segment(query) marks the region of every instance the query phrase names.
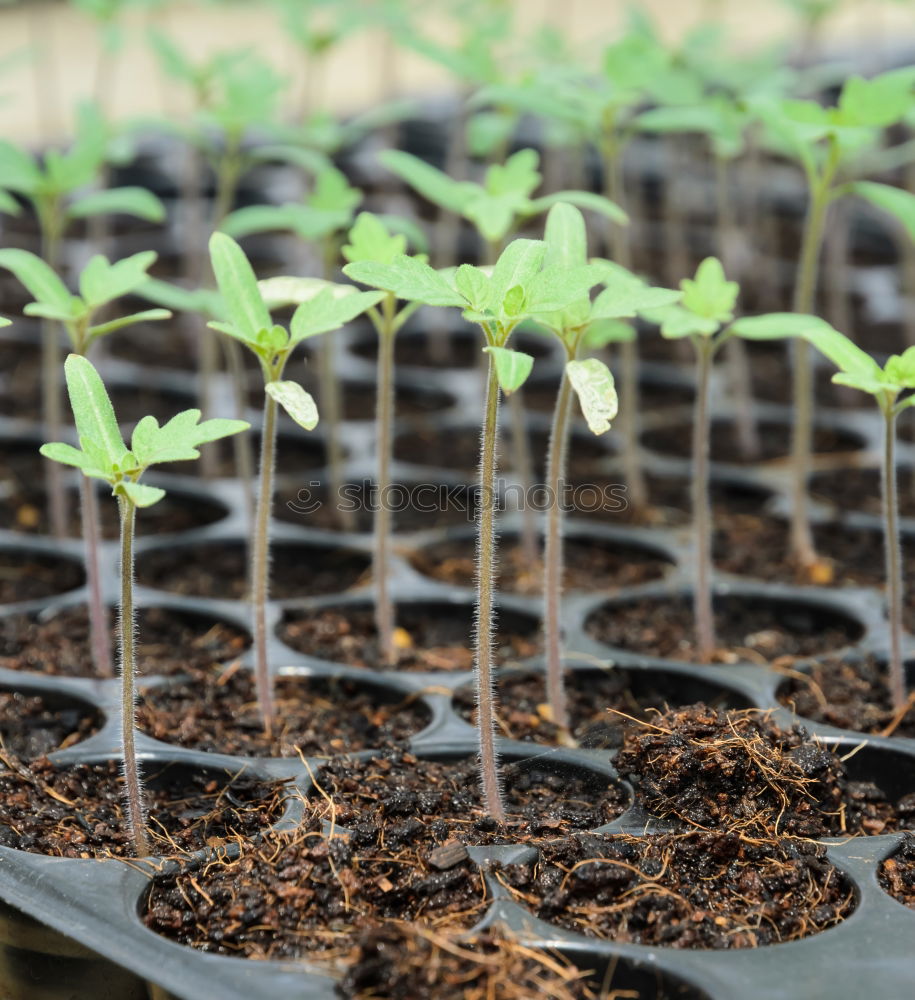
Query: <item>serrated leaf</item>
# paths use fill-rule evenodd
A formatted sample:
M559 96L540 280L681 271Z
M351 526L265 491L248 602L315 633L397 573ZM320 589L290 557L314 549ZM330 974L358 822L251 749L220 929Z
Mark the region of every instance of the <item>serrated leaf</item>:
M136 507L145 508L153 505L165 497L167 491L163 489L125 480L117 483L116 492L125 494Z
M454 284L457 290L469 304L472 309L482 311L488 307L490 300L490 286L489 279L485 273L478 268L468 264L463 264L457 268L454 277Z
M891 72L866 80L858 76L851 76L844 83L838 102L839 120L842 124L854 126L885 127L899 121L912 105L912 81L910 76Z
M72 313L72 295L51 267L35 254L21 249L1 249L0 254L0 266L9 269L25 287L37 302L50 305L67 315Z
M362 212L358 216L348 235L349 242L342 247L342 255L347 262L366 261L373 261L384 264L391 264L397 256L405 254L407 247L406 236L390 234L380 217L372 213Z
M626 276L616 275L604 277L605 288L599 293L592 304L591 315L594 321L632 317L646 310L656 310L677 303L682 296L682 292L670 289L651 287L627 272Z
M495 364L497 379L500 387L504 393L509 394L520 388L530 374L534 361L533 357L525 353L506 348L491 346L483 347L483 351L491 355Z
M695 279L685 279L680 283L683 293L681 303L683 308L699 317L714 321L720 325L729 321L733 316L733 312L739 292L739 284L726 279L721 263L716 257L709 257L702 261L697 270Z
M426 263L406 255L398 255L390 265L364 261L347 264L343 269L344 274L353 281L391 292L398 298L433 306L452 307L463 307L465 303L462 297L445 277Z
M218 231L211 236L209 244L212 266L228 318L240 335L240 339L255 343L259 330L272 327L272 320L261 296L253 269L241 248L232 238Z
M599 270L587 264L582 266L568 267L558 266L546 267L531 279L528 286L527 311L534 314L563 310L581 300L587 299L591 288L601 280Z
M504 249L494 267L490 278L489 301L496 309L501 305L510 289L516 286L526 289L540 270L546 253L546 245L543 241L527 239L515 239Z
M662 336L666 339L680 339L690 336L701 336L708 337L717 333L721 325L718 320L697 315L677 304L673 304L655 309L644 309L641 314L648 321L659 325Z
M67 206L67 215L71 218L82 218L104 214L124 214L152 222L164 222L166 215L165 209L160 199L147 189L138 187L125 187L106 189L91 193L76 199Z
M350 294L336 295L334 289L328 288L299 306L293 316L290 325L291 343L296 344L307 338L335 330L348 323L384 298L384 293L375 291L363 292L352 290Z
M91 467L90 459L84 452L66 443L55 442L42 445L39 450L42 456L59 463L85 470Z
M915 194L900 188L880 183L865 181L860 181L850 185L850 190L872 204L896 218L905 228L910 239L915 240Z
M540 157L536 150L528 148L517 151L507 158L503 164L493 163L487 170L483 185L487 193L498 196L508 194L525 198L530 196L542 181L538 169Z
M265 386L266 393L275 400L294 421L305 429L311 431L318 424L319 418L317 407L313 398L303 387L294 381L284 380L268 382Z
M131 441L131 449L138 465L143 469L155 464L191 460L199 457L197 446L247 430L250 425L245 421L222 419L206 420L198 424L201 413L196 408L180 412L161 427L155 417L149 416L143 417L135 427Z
M81 273L79 281L80 294L90 308L94 308L134 291L140 286L149 280L147 271L157 258L157 254L151 251L134 254L111 265L105 256L97 255L92 257Z
M64 367L67 387L77 432L84 452L93 447L104 460L101 464L110 468L120 461L126 449L120 433L113 408L101 378L96 370L86 358L72 354L67 357Z
M611 423L618 413L618 399L612 374L604 363L594 358L569 361L566 366L566 373L578 397L583 414L591 431L595 434L601 434L610 429Z

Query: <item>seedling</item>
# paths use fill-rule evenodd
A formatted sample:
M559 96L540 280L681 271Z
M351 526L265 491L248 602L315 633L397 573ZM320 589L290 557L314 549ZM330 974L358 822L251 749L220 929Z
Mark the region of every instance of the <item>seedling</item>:
M183 411L161 426L153 416L146 416L135 426L129 450L123 441L111 402L100 377L88 359L71 353L65 363L66 381L80 446L61 443L43 444L40 451L47 459L80 469L84 477L107 481L119 503L121 588L120 592L119 655L121 682L121 737L128 824L138 858L149 854L143 793L135 749L135 631L133 586L134 578L134 540L136 509L153 505L165 496L165 490L138 482L145 471L153 465L199 458L198 446L248 429L243 421L216 419L199 423L200 410Z
M603 346L607 335L616 336L614 321L672 303L680 297L679 292L649 288L626 270L602 261L604 289L592 302L587 294L562 311L535 315L534 320L558 337L565 351L566 362L553 415L547 459L547 495L550 499L544 550L544 634L547 668L547 691L552 721L567 734L570 727L562 667L562 641L560 624L563 566L562 504L559 499L565 474L572 396L575 392L590 430L595 434L606 433L618 410L613 376L604 363L596 358L579 359L583 349ZM576 207L561 202L551 209L547 219L545 268L582 268L587 262L587 235L583 217Z
M394 338L398 331L419 306L418 302L409 302L398 311L395 291L383 288L384 295L378 304L369 308L367 313L378 335L378 357L376 399L377 451L377 487L380 497L387 496L390 479L394 416ZM341 250L348 263L343 269L346 276L357 282L362 281L364 272L371 279L373 264L390 266L398 256L406 254L406 237L389 233L381 219L369 213L361 213L349 234L349 241ZM390 511L385 503L380 503L375 514L374 535L373 575L375 586L375 620L382 660L390 666L396 663L394 608L390 596L388 579L391 545L391 522Z
M720 347L735 331L734 327L724 327L732 320L739 289L738 283L727 280L718 258L708 258L700 264L694 279L684 279L681 283L683 294L681 305L669 305L653 314L653 318L661 323L661 335L670 339L689 337L696 351L697 371L692 450L693 461L692 484L693 529L695 542L693 598L698 651L701 658L708 663L716 648L711 586L711 506L709 498L709 462L710 440L709 386L713 357Z
M809 202L799 260L793 310L806 316L814 312L817 272L829 204L851 189L840 181L854 178L860 157L877 143L883 129L901 120L911 106L914 71L910 68L885 73L870 80L850 76L843 86L836 107L825 108L815 102L795 100L760 102L757 108L773 144L800 163L807 181ZM798 563L808 571L817 564L809 518L807 487L812 449L813 388L809 345L802 340L795 343L793 378L794 416L792 451L793 477L791 531L791 552Z
M292 231L306 243L318 246L322 264L321 275L326 280L330 281L337 266L340 239L352 223L355 210L362 198L362 193L349 185L344 175L335 168L329 167L318 174L314 190L302 203L279 206L253 206L240 209L222 221L221 230L233 237L268 231ZM343 450L340 441L340 424L342 407L340 385L334 361L334 346L326 337L319 346L319 388L322 411L327 429L326 435L331 491L336 497L342 487ZM343 528L351 529L351 511L341 509L339 513Z
M292 317L289 329L274 323L249 261L237 243L224 233L215 233L210 240L211 262L228 321L212 321L207 325L240 342L255 354L260 364L265 387L258 494L251 547L251 581L256 681L260 709L267 735L272 732L275 714L267 646L266 606L269 593L269 533L273 497L278 405L305 430L313 430L319 419L313 398L296 382L283 379L284 370L293 350L306 339L337 329L383 299L380 292L357 292L351 287L302 278L302 300ZM280 279L293 284L297 279Z
M155 252L140 253L111 265L104 256L94 256L81 273L79 281L80 295L72 295L54 271L39 257L27 251L16 249L0 250L0 267L7 267L36 299L25 307L25 313L61 323L68 334L72 351L85 357L96 339L135 323L168 319L172 314L164 309L152 309L99 323L93 322L96 312L117 298L135 291L148 280L147 271L156 258ZM100 676L113 676L108 637L108 621L101 588L99 558L99 525L96 493L90 481L84 477L80 481L81 512L89 601L90 645L95 671Z
M881 476L889 635L889 686L894 708L901 711L906 704L906 680L902 654L903 570L899 540L899 517L895 452L896 436L896 419L900 413L915 404L915 394L902 395L915 389L915 347L910 347L901 355L892 355L883 367L825 321L817 317L792 314L773 314L739 320L733 327L742 336L754 339L775 339L783 337L799 337L814 347L839 369L831 381L869 393L874 399L883 418L884 430Z
M497 822L505 819L494 740L495 703L492 663L494 632L494 572L496 548L495 520L498 502L496 488L499 393L514 393L529 376L534 358L507 346L512 333L521 322L534 316L562 310L586 297L598 278L592 267L543 266L547 248L543 241L515 239L504 249L491 272L466 264L454 271L440 272L415 258L399 254L388 264L364 262L350 272L362 282L406 301L461 309L465 319L479 326L483 334L488 366L481 449L478 518L479 536L474 657L480 749L481 781L484 807Z
M0 212L19 214L20 204L13 195L19 196L31 205L37 218L41 235L41 256L52 269L57 269L60 243L70 224L77 219L89 219L104 214L121 213L160 223L166 215L163 205L150 191L136 187L114 188L78 195L78 191L99 178L106 156L107 129L100 117L84 108L77 140L68 153L49 149L41 162L11 143L0 140ZM57 380L61 361L56 328L45 321L42 325L42 408L45 433L52 437L60 436L62 420L62 402ZM59 472L54 466L48 466L47 489L52 530L58 538L66 535L66 514Z

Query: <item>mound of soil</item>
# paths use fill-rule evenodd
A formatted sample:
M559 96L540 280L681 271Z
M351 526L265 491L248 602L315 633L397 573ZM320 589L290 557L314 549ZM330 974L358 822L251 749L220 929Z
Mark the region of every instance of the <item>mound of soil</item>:
M784 731L758 710L719 712L700 704L658 715L642 727L629 730L615 762L620 775L635 785L639 799L658 817L674 817L691 827L711 828L762 838L782 836L813 837L884 833L915 827L915 793L910 793L894 805L873 782L850 780L839 757L812 739L800 725Z
M899 902L915 910L915 834L907 833L899 849L889 858L884 861L879 870L879 880L882 887Z

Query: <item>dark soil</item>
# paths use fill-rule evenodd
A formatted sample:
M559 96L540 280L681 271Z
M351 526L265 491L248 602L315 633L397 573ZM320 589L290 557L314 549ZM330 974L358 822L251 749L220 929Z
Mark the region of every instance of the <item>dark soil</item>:
M915 706L911 706L899 720L892 706L885 663L869 655L854 659L835 657L818 660L805 667L804 671L793 674L778 690L779 700L805 719L863 733L915 737Z
M612 749L622 745L624 732L632 723L619 712L638 720L651 718L671 705L678 706L695 702L698 687L707 701L732 707L742 702L739 696L723 691L718 694L709 687L697 685L695 680L657 672L627 671L619 667L605 670L569 671L565 676L572 735L580 747L588 749ZM546 693L545 677L541 674L513 673L499 677L497 684L497 727L505 738L554 745L560 742L561 731L552 721ZM458 689L452 703L458 715L475 725L476 709L475 690L469 687Z
M791 445L791 424L762 423L759 428L761 448L758 456L748 457L740 448L733 421L722 421L713 421L711 433L711 457L713 461L732 464L745 465L785 458L789 454ZM692 428L690 422L682 421L677 424L646 431L641 438L645 447L661 454L684 458L691 457L692 441ZM825 428L814 428L813 445L814 453L854 452L862 449L862 439L851 433Z
M258 710L253 676L249 671L230 667L219 673L212 673L191 682L152 688L143 693L137 711L138 727L160 741L209 752L255 756L289 757L301 753L313 756L381 748L408 740L431 721L431 712L417 696L387 693L343 679L278 678L274 685L276 718L272 740L266 739Z
M400 671L458 671L472 669L473 608L470 604L430 606L402 605L396 611L397 629L395 640L399 649L399 659L393 669ZM372 608L360 605L302 611L288 611L279 629L279 638L296 651L318 658L351 666L378 670L386 668L379 654ZM535 655L539 648L539 628L536 621L509 613L498 614L495 641L495 663L506 663Z
M332 503L326 483L313 478L306 482L278 490L273 512L275 519L303 527L334 531L349 530L370 533L382 495L370 480L343 484L344 496ZM465 484L446 486L431 478L423 483L393 483L387 495L394 531L408 532L474 524L477 487ZM351 527L345 524L340 508L350 512Z
M470 938L441 937L419 928L390 923L365 930L356 943L353 957L339 990L344 1000L414 1000L431 997L442 1000L530 1000L534 997L547 997L551 1000L598 1000L598 994L591 984L592 977L583 973L562 956L525 947L502 931L486 930Z
M875 468L843 468L818 473L813 476L810 483L810 492L814 499L833 508L832 515L838 518L850 511L860 511L882 517L880 471ZM910 487L913 478L911 469L899 469L898 474L899 487L898 496L900 515L907 517L915 517L915 492Z
M544 847L530 883L531 867L520 865L503 869L501 876L541 919L592 938L680 949L721 949L752 948L806 937L830 928L851 914L855 905L855 890L825 857L825 847L814 842L745 840L735 833L699 832L647 837L580 835Z
M208 672L216 664L238 658L250 644L247 633L233 625L166 608L140 608L137 615L137 662L140 675ZM87 613L84 605L60 610L48 617L33 615L0 616L0 668L81 677L94 676L89 644ZM115 651L115 638L113 633L111 650Z
M241 542L215 541L185 546L171 546L148 551L137 558L137 580L144 585L176 593L244 600L248 591L249 569L246 546ZM370 561L368 556L351 550L328 548L284 541L273 544L271 552L270 596L278 600L347 591L367 577Z
M690 828L717 829L752 837L788 836L809 838L887 833L915 827L915 793L906 794L895 804L872 782L851 780L842 761L799 726L784 731L757 709L721 712L701 704L656 715L642 727L630 727L614 763L620 775L634 784L638 798L655 816L675 818Z
M58 768L46 759L38 759L28 767L0 772L0 842L5 846L34 853L73 858L134 855L123 806L123 783L119 761ZM283 808L278 784L240 775L234 778L222 772L191 771L181 767L151 763L147 765L148 825L155 853L169 855L214 846L238 836L250 836L279 819Z
M0 550L0 603L20 602L43 599L72 590L80 586L86 580L81 564L68 558L15 549Z
M488 900L480 871L466 858L444 869L430 862L433 847L402 842L382 843L370 836L357 840L346 835L321 833L317 820L288 834L270 833L256 844L245 844L239 858L209 863L204 870L159 878L153 883L144 916L148 928L169 938L204 951L250 958L292 959L302 956L329 958L346 956L366 926L387 919L414 920L435 929L470 927L484 913Z
M80 742L98 731L100 724L98 713L88 705L75 701L67 702L57 698L50 701L40 694L17 691L1 691L0 696L0 742L3 754L24 760L40 757Z
M915 834L907 833L899 849L889 858L884 861L879 871L879 881L884 890L905 906L915 909Z
M212 499L169 491L163 499L151 507L143 510L138 517L137 530L139 538L183 532L215 522L226 516L226 507ZM14 488L8 495L0 499L0 522L8 529L31 534L50 534L46 495L42 488L32 488L43 481L39 479L23 489ZM103 537L107 539L118 539L120 530L118 507L115 498L103 493L99 496L98 506ZM74 488L67 493L68 531L70 537L81 537L82 531L79 491Z
M660 578L672 565L671 561L651 550L614 541L601 543L598 539L583 540L572 537L564 541L564 589L593 591L633 586ZM473 587L475 579L476 556L467 539L444 542L418 551L410 561L419 572L441 581L463 587ZM496 586L504 592L520 593L538 596L542 594L543 566L541 559L531 566L517 538L500 539Z
M788 598L779 601L748 596L730 595L715 597L714 605L719 651L714 658L716 662L746 661L786 665L795 658L817 655L846 645L860 638L863 630L856 622L830 610ZM694 637L694 618L691 600L673 595L604 606L593 613L586 623L587 632L600 642L647 656L699 662Z
M455 761L421 760L402 750L392 750L371 759L334 758L316 774L317 785L334 801L335 822L352 830L356 842L373 842L376 837L386 844L428 842L443 844L454 839L465 845L492 843L538 842L601 826L620 816L629 805L628 791L597 772L554 764L546 757L515 763L502 762L501 773L508 820L500 825L482 809L476 757Z
M422 428L400 434L394 440L394 457L403 462L439 468L445 466L450 471L472 473L478 469L480 458L480 429L475 427ZM585 432L572 434L569 444L567 468L567 476L586 476L613 453L602 440ZM544 476L548 447L548 431L535 430L528 433L528 444L533 472L541 481ZM510 421L506 418L502 427L499 454L500 470L507 471L515 468Z

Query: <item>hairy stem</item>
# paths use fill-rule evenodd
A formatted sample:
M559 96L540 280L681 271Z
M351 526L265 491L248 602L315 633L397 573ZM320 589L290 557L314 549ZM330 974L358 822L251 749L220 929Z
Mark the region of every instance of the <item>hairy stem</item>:
M793 473L790 537L792 555L802 567L815 564L816 556L809 516L807 485L811 463L813 428L813 391L811 346L801 338L794 341L793 390L794 416L791 457ZM811 182L811 197L805 224L793 306L796 313L813 313L818 265L837 154L833 151L821 177Z
M395 333L392 327L396 303L393 295L388 294L382 302L382 315L378 330L378 363L376 408L377 442L377 486L382 502L378 504L374 520L374 533L373 574L375 585L375 620L382 660L390 667L396 662L396 652L393 639L394 615L389 589L389 571L391 536L391 513L383 498L388 495L393 434L394 406L394 388L393 381Z
M544 554L544 634L547 670L547 694L553 723L568 733L569 721L562 665L561 601L563 574L563 538L562 534L563 506L560 496L565 471L572 392L568 376L563 372L553 416L547 459L547 484L551 500L547 515L547 526Z
M714 345L708 337L696 337L695 342L697 354L697 382L693 431L693 456L692 501L694 524L694 562L695 570L693 599L697 644L700 657L705 662L710 661L716 647L711 587L711 517L709 493L709 385Z
M251 591L255 661L255 675L258 700L265 731L268 737L272 734L275 716L272 683L267 646L267 604L269 593L270 521L273 498L276 439L277 403L275 399L265 393L262 436L259 487L251 551Z
M506 819L495 747L495 694L492 661L494 630L494 580L496 539L495 522L497 501L495 487L497 459L499 391L494 358L488 354L489 360L485 414L481 445L479 515L479 549L477 567L477 619L474 654L480 751L480 774L484 807L490 816L501 823Z
M530 442L527 434L526 415L522 397L522 390L518 389L509 396L508 400L511 422L513 462L515 470L521 489L521 551L523 563L526 567L535 567L538 557L538 533L537 514L531 501L532 497L534 476Z
M895 457L895 410L892 402L884 406L884 440L882 490L890 650L889 663L889 683L893 706L897 710L905 703L905 671L901 647L902 625L902 595L903 591L901 554L899 540L897 483Z
M100 537L98 501L93 481L84 476L80 476L81 513L89 600L88 604L91 652L95 675L102 677L113 677L114 673L109 640L109 624L107 610L103 599L99 559Z
M132 500L121 494L118 498L119 505L121 545L120 561L121 587L119 633L120 656L122 749L128 822L137 857L147 856L149 852L141 778L135 751L135 678L136 672L134 634L135 627L133 597L134 565L134 535L136 508Z

